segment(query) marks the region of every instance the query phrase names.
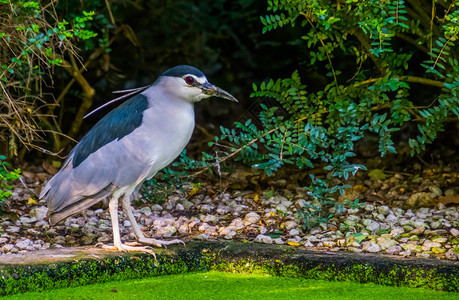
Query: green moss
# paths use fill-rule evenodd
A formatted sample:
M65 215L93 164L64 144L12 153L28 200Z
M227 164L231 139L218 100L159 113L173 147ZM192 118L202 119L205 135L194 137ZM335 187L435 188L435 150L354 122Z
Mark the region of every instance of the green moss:
M83 285L113 281L181 273L205 270L205 266L199 257L194 256L189 253L184 252L176 256L161 256L155 261L151 255L143 254L132 256L121 256L100 261L92 260L88 260L68 262L55 265L51 265L16 267L4 270L0 270L0 294L1 296L31 291L41 291L58 288L79 286Z
M300 256L293 258L287 255L277 255L278 259L273 260L272 258L261 255L248 255L244 257L237 257L229 251L224 252L219 252L218 255L211 254L210 264L207 269L211 270L235 273L252 274L264 274L281 277L288 277L335 281L353 281L363 283L373 283L382 285L416 287L424 287L437 290L454 291L459 291L459 269L456 267L429 267L412 264L403 264L402 260L400 264L389 262L378 262L371 264L359 261L345 260L332 263L328 258L318 259L311 259L304 256Z
M351 299L457 299L457 294L421 289L417 289L402 287L389 287L372 284L363 284L352 282L334 282L295 278L286 278L252 274L236 274L216 272L207 272L205 273L183 274L99 284L81 287L61 289L39 293L37 292L11 296L4 299L85 299L89 298L95 299L226 299Z
M42 291L67 287L73 287L91 284L173 274L210 270L234 273L333 281L367 283L392 286L421 287L447 291L459 291L459 269L456 264L450 262L427 260L413 260L391 259L378 256L373 258L361 255L339 254L321 254L298 250L293 247L285 247L251 244L233 243L199 243L187 243L187 248L179 247L175 248L171 247L166 251L158 251L156 262L150 255L126 255L98 260L83 260L47 265L39 265L17 266L0 269L0 295L8 295L30 291Z

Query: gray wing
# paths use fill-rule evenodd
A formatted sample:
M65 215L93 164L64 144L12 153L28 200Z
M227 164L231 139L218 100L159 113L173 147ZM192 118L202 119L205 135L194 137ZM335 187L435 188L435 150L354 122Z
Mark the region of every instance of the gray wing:
M142 125L143 113L147 108L148 104L146 97L140 94L130 99L109 113L92 128L74 148L60 170L47 184L42 191L40 197L47 200L52 222L53 224L64 218L88 207L108 196L115 190L131 184L142 182L146 175L151 169L151 160L146 154L143 147L145 138L137 129Z
M151 168L150 162L137 143L133 140L133 136L129 136L120 140L116 140L109 143L98 150L92 153L81 163L75 169L73 166L73 160L75 153L71 153L61 170L49 181L41 193L40 198L46 199L48 203L48 209L53 214L51 217L53 224L70 215L89 207L108 196L114 191L119 188L133 184L139 184L144 180Z

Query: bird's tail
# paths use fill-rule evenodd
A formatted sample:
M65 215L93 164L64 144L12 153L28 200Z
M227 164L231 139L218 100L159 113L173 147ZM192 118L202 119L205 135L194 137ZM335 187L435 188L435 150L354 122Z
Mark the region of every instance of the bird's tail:
M71 204L64 207L55 211L49 210L48 217L49 217L50 225L53 226L65 218L90 207L100 201L107 197L112 193L115 188L116 187L111 184L106 187L95 194L89 196L81 197L79 200L69 201ZM45 198L48 195L44 195Z

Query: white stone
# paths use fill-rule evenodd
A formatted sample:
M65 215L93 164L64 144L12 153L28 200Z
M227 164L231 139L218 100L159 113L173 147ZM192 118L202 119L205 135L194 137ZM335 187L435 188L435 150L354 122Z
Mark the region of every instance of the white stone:
M418 219L420 220L415 220L414 223L414 227L422 227L429 228L429 227L425 222L424 220Z
M361 253L362 251L363 250L355 247L348 247L348 251L356 253Z
M385 215L380 213L381 214L377 214L376 219L379 221L385 221Z
M304 199L300 199L296 201L296 206L297 206L301 208L302 208L306 207L307 203L308 202Z
M6 252L8 252L15 248L13 244L4 244L6 245L2 246L2 250Z
M288 209L285 205L281 204L279 204L276 206L276 210L280 211L284 213L285 213L289 210Z
M405 211L403 209L399 208L393 208L393 210L392 210L394 214L398 217L400 217L404 215Z
M207 234L203 233L204 234L201 234L197 236L196 235L196 239L201 240L208 240L210 236L211 235Z
M160 232L161 235L166 238L170 237L177 232L177 229L174 227L170 225L165 226L167 227L162 228L162 232Z
M434 221L430 223L430 227L433 229L437 229L441 227L442 225L443 224L439 221Z
M392 255L398 255L402 250L402 249L399 245L395 245L395 246L390 247L386 249L385 248L385 253Z
M298 223L294 221L286 221L285 224L285 229L288 230L294 229L298 228Z
M288 208L289 207L293 204L292 202L286 199L284 200L283 201L282 199L281 204Z
M231 210L231 208L227 206L223 205L219 205L216 211L219 214L224 215L230 212Z
M237 218L233 219L230 225L235 226L236 230L240 230L240 229L244 228L244 224L241 218Z
M366 242L365 242L362 247L362 250L367 252L376 253L381 251L381 247L377 244L370 241Z
M219 218L213 215L209 215L209 214L205 216L202 221L205 222L216 224L218 222Z
M300 234L300 230L299 230L295 228L296 229L292 229L289 231L289 235L294 236L296 236Z
M427 240L423 243L422 248L422 250L426 251L430 251L432 249L430 248L438 247L436 248L441 247L441 244L437 242L429 241L431 240Z
M20 232L20 228L16 226L11 226L7 228L4 230L8 233L18 233Z
M207 223L203 223L199 226L198 230L201 232L204 232L210 230L208 229L214 228L215 231L215 227L210 225Z
M323 244L323 246L330 248L331 248L335 247L337 243L333 241L324 241Z
M365 207L365 211L369 212L373 212L375 208L374 205L370 204L366 204Z
M314 244L308 240L302 245L305 247L314 247Z
M181 204L182 204L185 209L185 210L189 210L190 208L194 206L193 202L187 200L183 200Z
M262 226L260 226L259 229L260 234L265 235L263 234L267 233L268 229L266 227Z
M270 236L262 235L261 234L257 236L254 241L259 243L272 244L273 242L272 238Z
M94 215L98 215L104 212L105 211L101 208L98 209L94 211Z
M381 250L384 250L397 245L397 242L395 240L383 238L378 238L377 240L378 244L381 248Z
M367 230L372 232L380 229L380 225L379 223L375 221L371 221L366 227Z
M30 217L34 218L39 221L43 220L47 217L48 209L47 207L43 206L39 206L31 209L29 213Z
M253 224L259 222L260 218L261 218L259 214L255 212L251 212L247 214L246 215L244 219L244 224L247 225Z
M380 206L378 209L378 213L380 214L384 214L382 215L386 216L391 212L388 206Z
M283 239L279 237L280 238L278 238L273 239L273 241L275 244L282 245L286 243L282 240Z
M441 197L443 193L441 189L437 186L432 186L429 188L434 197L434 198Z
M207 204L203 204L202 206L201 204L200 210L201 212L206 213L211 213L215 207L212 205Z
M178 232L181 234L188 234L189 232L190 231L188 226L186 225L182 225L178 228Z
M162 211L163 209L163 207L162 206L158 204L155 204L150 207L147 206L143 207L136 211L137 212L141 214L143 214L148 217L152 215L153 213L153 211Z
M17 248L21 250L27 249L28 247L33 246L33 242L29 239L23 239L25 240L21 240L15 243L17 244L15 244L16 248Z

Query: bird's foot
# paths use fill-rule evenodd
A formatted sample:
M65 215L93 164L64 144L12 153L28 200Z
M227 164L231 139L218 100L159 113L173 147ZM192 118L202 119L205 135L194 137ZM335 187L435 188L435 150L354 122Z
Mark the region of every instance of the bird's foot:
M173 244L177 244L181 243L181 244L185 245L185 244L182 240L176 239L168 241L164 240L159 240L151 238L139 238L138 241L139 243L153 245L159 247L165 246Z
M136 243L125 243L127 244L113 245L108 245L102 244L100 245L102 249L115 251L132 252L145 252L150 254L154 256L154 257L156 261L156 255L153 251L149 246L141 246L140 244ZM99 243L98 245L95 246L99 246Z

